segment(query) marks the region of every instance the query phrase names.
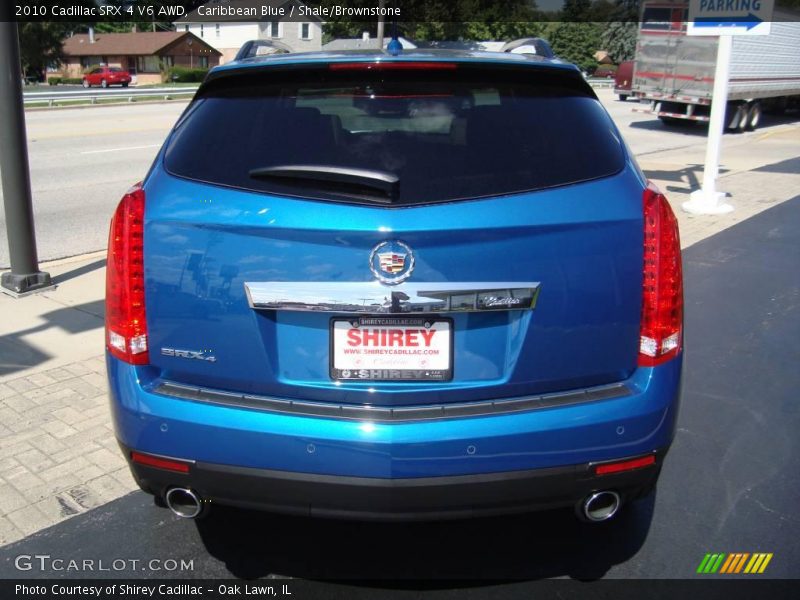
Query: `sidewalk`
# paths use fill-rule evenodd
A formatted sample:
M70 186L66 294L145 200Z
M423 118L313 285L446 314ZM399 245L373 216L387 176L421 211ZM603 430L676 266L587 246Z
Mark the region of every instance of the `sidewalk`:
M691 215L680 210L681 204L689 200L689 193L701 186L705 153L705 144L647 155L639 156L638 161L648 178L655 182L667 196L679 221L682 247L687 247L793 197L800 195L800 126L795 123L777 127L767 132L747 137L735 138L727 147L720 166L720 176L717 181L717 190L730 193L728 200L736 209L730 214L716 216Z
M115 499L137 488L117 445L111 426L103 352L104 337L103 310L105 259L103 252L74 259L67 259L42 266L51 273L58 288L19 300L0 293L0 398L0 545L9 543L67 518Z
M0 545L4 545L137 489L114 439L109 412L103 353L104 342L103 311L105 265L103 253L94 254L43 265L58 285L57 289L18 300L0 293L0 409ZM731 192L735 212L720 216L691 216L679 210L702 172L703 157L677 150L639 158L643 170L667 193L679 219L684 248L800 194L800 159L796 157L799 127L787 127L764 135L774 137L776 152L748 158L747 171L733 163L719 180L719 189ZM726 260L731 257L709 257L714 260Z

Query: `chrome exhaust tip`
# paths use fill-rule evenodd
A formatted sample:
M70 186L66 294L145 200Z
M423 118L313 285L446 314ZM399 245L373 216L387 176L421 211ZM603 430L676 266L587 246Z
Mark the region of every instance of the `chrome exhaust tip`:
M203 510L203 503L201 499L193 490L185 488L173 487L168 490L165 495L165 501L168 507L173 513L179 517L189 519L197 518Z
M599 491L588 496L583 502L579 513L586 521L593 522L600 522L605 521L613 517L618 511L621 505L621 499L618 493L613 491Z

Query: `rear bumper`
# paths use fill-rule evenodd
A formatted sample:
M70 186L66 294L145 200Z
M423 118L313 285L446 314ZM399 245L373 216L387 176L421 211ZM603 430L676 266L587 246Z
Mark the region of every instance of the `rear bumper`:
M656 482L666 450L654 452L656 463L640 469L611 475L596 476L592 465L586 464L531 470L458 476L397 479L332 476L247 468L205 463L194 463L186 474L167 471L130 462L130 449L122 446L137 483L146 492L162 498L171 487L191 488L209 506L220 504L307 516L389 521L454 519L574 506L594 491L615 490L625 503L648 492Z
M582 402L497 414L486 414L413 422L386 422L273 412L246 406L225 405L160 394L157 369L136 367L108 358L112 412L117 436L127 454L132 450L194 462L189 474L178 474L132 464L132 469L142 489L160 495L170 486L192 487L212 502L297 513L396 519L487 514L571 505L594 490L614 489L631 498L655 481L664 453L672 441L678 409L681 367L680 356L662 366L638 369L624 384L630 393L620 397L600 397ZM594 477L589 467L594 463L647 455L656 452L657 465L623 474Z

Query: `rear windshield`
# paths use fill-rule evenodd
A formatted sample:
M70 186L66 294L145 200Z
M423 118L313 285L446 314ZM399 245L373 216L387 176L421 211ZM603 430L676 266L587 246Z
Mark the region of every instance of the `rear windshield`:
M332 182L323 178L258 176L259 171L302 165L314 169L366 170L392 176L397 182L387 203L402 205L438 202L530 191L608 176L621 170L625 162L621 143L607 114L582 81L536 69L473 69L460 67L452 70L345 70L311 69L265 72L256 75L227 77L211 82L182 119L172 136L165 154L165 168L176 176L243 189L316 199L368 203L384 192L353 182Z

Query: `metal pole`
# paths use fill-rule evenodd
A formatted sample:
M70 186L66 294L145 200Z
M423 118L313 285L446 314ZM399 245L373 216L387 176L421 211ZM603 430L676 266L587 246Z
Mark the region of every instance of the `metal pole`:
M0 283L2 287L15 293L20 294L51 286L50 274L39 270L34 226L21 79L18 35L16 22L0 21L0 167L11 268L11 272L3 273Z
M705 160L702 188L692 193L688 202L683 203L682 207L684 211L695 214L724 214L732 211L734 207L724 201L726 193L716 191L716 180L718 176L721 144L724 130L727 105L728 88L733 36L722 34L719 38L708 138Z
M381 50L383 46L385 34L384 33L385 22L385 18L382 13L385 6L385 0L379 0L379 7L381 14L379 14L379 18L377 26L377 37L378 49Z

